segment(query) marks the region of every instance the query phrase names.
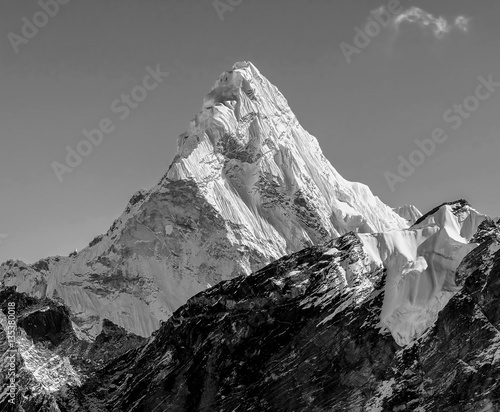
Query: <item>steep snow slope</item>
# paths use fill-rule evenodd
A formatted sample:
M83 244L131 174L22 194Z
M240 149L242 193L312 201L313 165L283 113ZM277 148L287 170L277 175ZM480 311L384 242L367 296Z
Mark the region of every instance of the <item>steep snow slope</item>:
M8 261L0 267L0 280L4 286L16 286L18 290L35 296L61 299L71 310L76 324L91 336L96 336L101 329L101 321L104 317L138 335L147 336L193 295L222 280L249 273L284 255L351 231L363 233L387 231L407 227L407 223L371 193L367 186L344 180L322 154L317 141L301 127L281 93L251 63L243 62L222 74L204 100L202 109L191 123L188 131L179 137L178 153L165 176L151 190L136 192L125 211L105 234L94 239L87 248L72 256L48 258L30 266L20 262Z
M403 218L411 225L413 225L421 216L422 218L422 214L415 206L411 205L407 205L399 207L393 209L397 214Z
M381 325L390 331L398 344L405 345L422 334L437 318L439 312L459 289L455 282L455 272L462 259L478 245L469 242L486 216L478 213L463 201L454 204L442 206L422 221L406 230L383 233L360 235L365 251L369 257L366 262L374 267L382 266L387 269L384 303L381 314Z

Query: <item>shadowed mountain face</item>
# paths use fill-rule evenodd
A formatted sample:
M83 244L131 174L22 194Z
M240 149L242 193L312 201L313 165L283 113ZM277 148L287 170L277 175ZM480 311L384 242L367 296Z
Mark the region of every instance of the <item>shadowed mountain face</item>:
M498 301L500 290L500 228L487 218L476 227L473 238L482 242L474 246L454 272L456 291L423 334L402 346L397 344L391 333L381 325L381 313L387 296L388 268L373 268L362 235L351 233L280 259L251 275L224 282L190 299L142 346L114 359L79 387L75 386L57 398L60 410L145 411L320 411L328 410L371 411L415 410L422 411L496 411L500 406L500 316ZM426 219L429 225L449 212L466 226L465 211L472 212L466 204L443 205Z
M69 309L61 303L47 298L39 299L17 292L11 287L0 291L0 348L2 369L5 373L1 376L2 390L0 394L0 411L59 411L57 397L65 393L66 388L73 386L78 387L110 360L144 343L145 339L127 332L108 320L104 320L101 332L93 342L88 340L85 334L71 321ZM8 303L14 303L17 325L15 344L16 383L17 387L15 406L9 403L7 367L8 360L6 328L6 316L9 308Z
M204 100L202 108L178 142L178 153L166 174L154 188L137 192L106 234L98 236L83 250L68 257L51 257L32 265L9 261L0 266L0 281L36 298L60 298L71 310L74 322L91 338L98 336L104 317L133 333L147 337L180 306L197 293L221 281L248 274L285 255L353 231L370 233L407 227L408 223L372 194L367 186L344 180L323 155L316 139L301 127L282 94L251 63L241 62L222 74Z

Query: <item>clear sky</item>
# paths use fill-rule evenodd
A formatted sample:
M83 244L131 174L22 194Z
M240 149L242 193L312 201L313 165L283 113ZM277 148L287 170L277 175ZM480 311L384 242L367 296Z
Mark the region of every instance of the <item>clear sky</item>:
M480 102L455 131L442 115L474 94L481 76L500 82L500 3L496 0L401 0L401 14L347 61L339 45L343 42L354 46L355 27L364 28L372 10L388 7L389 1L359 0L218 0L237 5L220 17L211 0L71 0L45 21L37 1L2 0L0 19L0 262L12 258L32 262L49 255L65 255L88 244L95 235L106 232L136 190L153 186L166 171L176 152L176 137L185 131L217 77L236 61L250 60L281 90L303 126L318 139L327 158L346 179L367 183L375 194L392 207L412 203L424 212L442 202L466 197L476 209L493 216L500 215L499 165L500 141L500 87ZM82 130L95 128L103 118L112 118L114 129L71 173L64 173L61 183L53 172L52 162L65 163L66 146L76 147L83 137ZM387 170L397 175L400 155L407 159L417 147L413 141L429 138L435 128L443 128L449 137L403 182L397 182L392 192L384 175ZM123 120L111 109L112 102L142 83L148 67L157 68L170 74ZM21 41L23 20L37 19L42 27L29 39Z

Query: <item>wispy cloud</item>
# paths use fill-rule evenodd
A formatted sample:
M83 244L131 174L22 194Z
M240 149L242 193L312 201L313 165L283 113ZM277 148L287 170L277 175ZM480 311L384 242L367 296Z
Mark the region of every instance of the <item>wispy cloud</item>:
M470 19L463 16L458 16L455 20L455 26L459 29L465 32L469 31L468 30L468 26Z
M436 38L442 38L445 34L449 33L452 29L456 28L464 32L468 30L469 19L463 16L458 16L453 23L449 23L444 17L437 17L417 7L412 7L404 11L395 17L394 22L395 27L398 29L403 22L418 24L423 30L430 29Z
M8 234L0 233L0 243L2 243L2 240L6 239L9 235Z

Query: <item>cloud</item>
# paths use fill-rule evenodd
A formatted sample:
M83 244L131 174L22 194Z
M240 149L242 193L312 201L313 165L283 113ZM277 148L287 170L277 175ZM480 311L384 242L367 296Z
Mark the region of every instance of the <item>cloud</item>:
M8 234L0 233L0 243L2 243L2 239L6 239L9 235Z
M394 17L394 24L397 29L404 22L417 24L423 29L430 29L436 38L441 38L455 27L462 31L466 32L468 28L469 19L463 16L456 17L455 22L451 24L443 17L437 17L417 7L412 7Z
M459 29L465 32L469 31L468 30L468 23L471 20L463 16L458 16L455 20L455 26Z

